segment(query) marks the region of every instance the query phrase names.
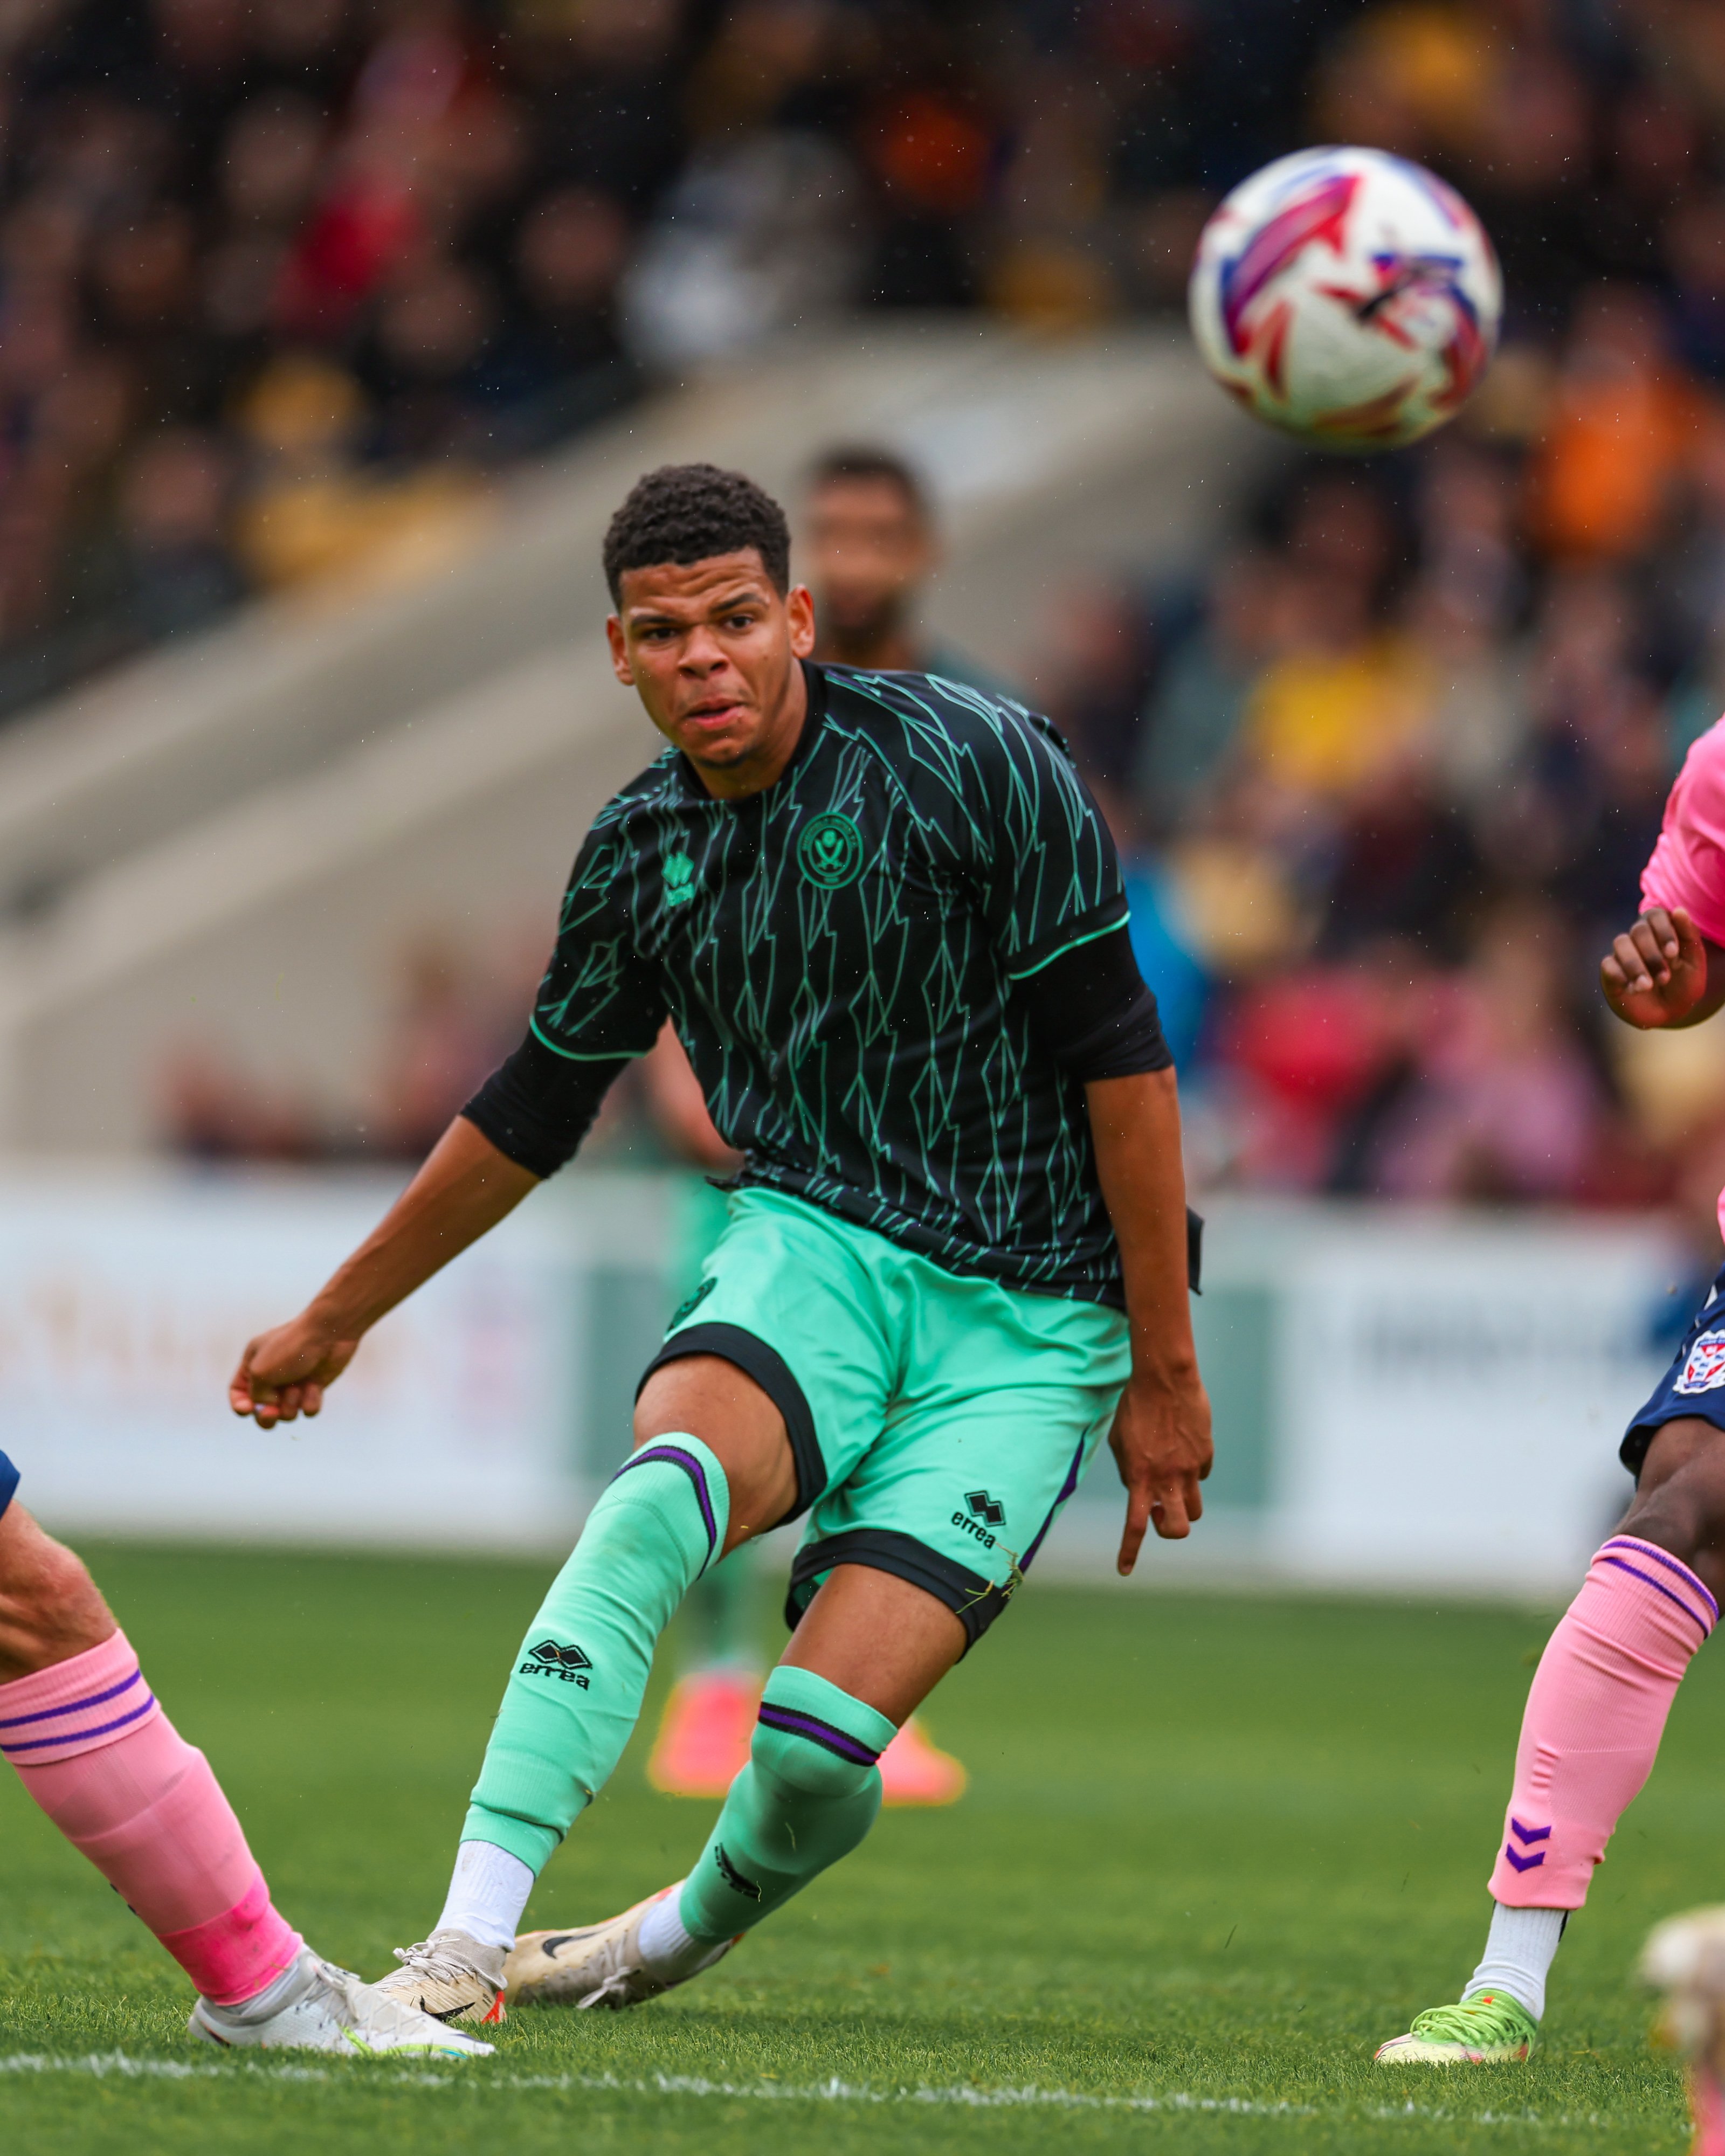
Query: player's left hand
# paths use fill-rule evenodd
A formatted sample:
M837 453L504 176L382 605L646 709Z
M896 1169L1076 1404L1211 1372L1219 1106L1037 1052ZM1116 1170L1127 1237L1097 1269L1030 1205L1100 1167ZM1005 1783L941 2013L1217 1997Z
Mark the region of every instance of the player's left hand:
M1195 1369L1189 1377L1170 1379L1134 1373L1122 1396L1108 1440L1127 1494L1127 1517L1117 1565L1122 1577L1132 1572L1148 1526L1164 1539L1183 1539L1204 1512L1199 1482L1209 1475L1214 1457L1209 1401Z
M1600 966L1601 988L1609 1006L1620 1019L1639 1029L1654 1029L1682 1023L1706 998L1709 983L1708 948L1688 914L1681 908L1655 907L1637 919L1629 930L1617 936Z
M230 1408L236 1415L252 1418L265 1430L300 1416L315 1417L321 1409L324 1389L344 1372L360 1345L358 1338L340 1338L308 1312L247 1342L228 1390Z

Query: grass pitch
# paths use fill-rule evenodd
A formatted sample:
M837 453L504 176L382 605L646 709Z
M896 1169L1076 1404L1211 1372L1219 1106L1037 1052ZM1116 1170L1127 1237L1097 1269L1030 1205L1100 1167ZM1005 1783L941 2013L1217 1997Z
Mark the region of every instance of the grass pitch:
M64 2152L425 2152L534 2146L730 2152L1135 2148L1248 2151L1680 2151L1686 2143L1678 2075L1647 2048L1648 2008L1627 1973L1656 1917L1725 1893L1725 1664L1703 1654L1680 1696L1662 1758L1558 1959L1545 2047L1531 2066L1439 2075L1373 2069L1372 2045L1457 1989L1481 1941L1490 1864L1522 1695L1549 1617L1497 1610L1031 1589L936 1698L932 1724L972 1768L970 1794L950 1812L888 1812L862 1848L696 1985L620 2017L523 2010L501 2031L499 2057L465 2067L222 2058L187 2039L181 1976L7 1778L0 1785L0 2146L17 2156ZM496 1691L547 1572L534 1564L101 1549L88 1553L179 1727L211 1753L285 1908L325 1953L373 1976L432 1922ZM700 1848L712 1808L657 1798L642 1781L639 1745L541 1881L529 1922L591 1920L677 1876Z

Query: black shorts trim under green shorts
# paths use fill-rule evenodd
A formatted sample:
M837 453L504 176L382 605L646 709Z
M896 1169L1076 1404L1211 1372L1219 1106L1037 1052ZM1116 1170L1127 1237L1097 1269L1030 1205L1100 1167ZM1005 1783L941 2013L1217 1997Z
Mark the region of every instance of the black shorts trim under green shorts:
M791 1517L809 1516L792 1569L786 1617L794 1625L824 1579L839 1563L861 1563L913 1582L956 1612L972 1645L1009 1600L1110 1423L1130 1365L1127 1322L1118 1311L1072 1298L1018 1291L985 1279L953 1275L881 1236L786 1194L750 1188L731 1197L726 1226L649 1371L693 1353L718 1354L755 1379L785 1418L798 1486Z
M705 1322L688 1325L671 1335L646 1368L636 1398L655 1371L670 1363L696 1355L714 1355L734 1363L760 1386L783 1416L793 1455L797 1488L793 1506L776 1525L783 1526L808 1511L824 1487L826 1475L811 1411L799 1384L780 1355L764 1341L736 1324Z

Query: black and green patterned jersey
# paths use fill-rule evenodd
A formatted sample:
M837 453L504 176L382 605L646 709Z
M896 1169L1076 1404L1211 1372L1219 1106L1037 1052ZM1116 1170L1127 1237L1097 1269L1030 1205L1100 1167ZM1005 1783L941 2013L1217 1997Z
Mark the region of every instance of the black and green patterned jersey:
M1118 1256L1098 1183L1081 1083L1057 1061L1031 1020L1029 981L1081 943L1113 936L1127 917L1122 875L1106 825L1054 728L1021 706L942 678L809 666L809 712L790 764L769 789L738 801L713 798L680 752L670 748L601 810L576 862L531 1030L558 1057L600 1063L650 1050L668 1014L689 1056L718 1132L744 1157L739 1182L791 1194L886 1235L956 1273L986 1275L1011 1287L1120 1304Z

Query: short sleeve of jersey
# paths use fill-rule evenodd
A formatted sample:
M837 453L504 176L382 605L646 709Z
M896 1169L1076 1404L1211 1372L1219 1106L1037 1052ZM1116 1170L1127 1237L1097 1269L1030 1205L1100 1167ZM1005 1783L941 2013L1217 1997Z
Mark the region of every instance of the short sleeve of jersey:
M1725 947L1725 719L1722 719L1692 744L1667 801L1661 832L1642 877L1643 906L1684 909L1707 939Z
M642 1055L653 1047L668 1011L656 968L637 950L627 906L619 840L614 829L591 832L578 857L563 901L556 946L531 1019L531 1030L547 1047L574 1060L598 1060Z
M997 751L987 756L983 779L988 811L980 838L984 914L1009 977L1022 979L1089 937L1108 933L1126 921L1129 908L1111 834L1063 744L1045 721L1009 709L1003 716Z

